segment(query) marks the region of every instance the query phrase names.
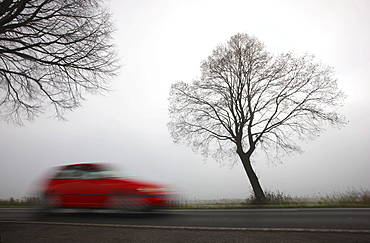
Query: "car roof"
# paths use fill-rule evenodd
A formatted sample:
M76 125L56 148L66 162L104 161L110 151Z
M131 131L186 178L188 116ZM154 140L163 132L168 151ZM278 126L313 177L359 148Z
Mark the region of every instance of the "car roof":
M105 165L108 163L98 162L83 162L79 163L65 165L62 165L62 167L68 167L82 165Z

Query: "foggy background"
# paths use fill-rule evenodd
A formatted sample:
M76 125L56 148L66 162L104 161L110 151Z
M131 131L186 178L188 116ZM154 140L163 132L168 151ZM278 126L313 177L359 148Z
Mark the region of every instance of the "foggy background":
M174 145L167 131L169 86L177 81L190 82L200 75L200 62L207 57L218 44L226 42L231 36L239 32L255 36L266 45L266 49L273 53L293 51L298 54L308 53L316 55L316 60L334 67L340 88L349 96L339 111L348 118L350 124L339 130L330 128L314 141L300 143L305 153L283 158L283 164L269 165L263 156L257 157L254 167L264 189L274 191L278 190L293 195L302 196L346 191L350 189L369 188L370 108L369 96L370 86L370 2L365 0L250 1L180 0L111 0L106 3L111 9L117 30L113 35L123 66L118 77L110 85L114 91L101 96L87 95L82 107L66 114L67 123L49 117L52 113L40 117L33 122L26 122L24 127L0 122L0 199L26 196L30 184L49 168L56 165L95 161L110 162L139 173L143 179L170 184L186 194L189 198L204 199L245 198L251 194L250 184L240 163L230 168L227 160L223 167L210 158L205 162L203 157L194 153L186 146Z

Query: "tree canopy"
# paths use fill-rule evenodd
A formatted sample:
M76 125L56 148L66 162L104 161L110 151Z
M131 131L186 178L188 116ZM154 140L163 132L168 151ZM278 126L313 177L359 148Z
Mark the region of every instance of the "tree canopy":
M231 161L235 163L240 159L250 180L256 197L258 201L265 202L266 198L251 165L251 157L258 148L265 152L271 161L279 160L282 155L302 151L296 143L297 139L310 139L314 138L323 131L326 125L339 126L345 124L345 118L336 112L336 107L340 106L345 96L338 88L337 81L333 76L333 69L314 61L314 56L306 54L301 56L290 53L274 55L265 50L264 44L254 37L244 34L237 34L224 44L218 45L210 56L201 63L201 77L190 84L182 81L172 85L170 91L169 104L170 121L167 126L175 143L183 143L189 146L195 151L199 151L206 157L210 155L220 162Z
M57 117L63 118L63 112L78 107L85 93L95 93L107 90L108 77L114 76L119 67L114 47L110 42L113 29L109 13L100 0L2 0L0 10L0 119L20 124L25 119L31 120L41 113L47 111L50 107L54 110Z

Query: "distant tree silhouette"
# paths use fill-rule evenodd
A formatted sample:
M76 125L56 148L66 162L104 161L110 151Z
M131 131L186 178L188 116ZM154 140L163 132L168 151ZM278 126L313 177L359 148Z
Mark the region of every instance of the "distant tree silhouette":
M51 107L58 118L63 118L63 112L78 107L85 93L98 93L107 89L108 78L114 75L119 67L114 49L110 43L112 30L110 15L99 0L2 0L0 7L0 118L13 123L23 124L24 119L32 120L38 115Z
M201 78L194 81L190 84L183 82L178 82L172 85L170 92L169 104L170 121L168 125L171 135L175 143L183 143L200 152L205 156L212 155L219 163L230 159L234 164L240 159L252 186L257 202L266 203L266 197L252 166L252 156L258 148L265 152L271 161L279 160L282 155L301 151L300 147L295 143L295 138L313 138L321 132L326 124L338 126L345 124L345 119L335 112L334 108L338 106L346 96L339 90L331 68L314 62L314 57L309 55L297 56L291 53L274 56L266 51L263 43L254 37L244 34L235 34L227 43L217 46L212 53L201 65Z

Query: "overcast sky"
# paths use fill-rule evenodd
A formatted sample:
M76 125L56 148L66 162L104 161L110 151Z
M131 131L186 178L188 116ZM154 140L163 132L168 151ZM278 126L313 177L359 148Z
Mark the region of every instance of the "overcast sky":
M110 162L140 173L143 179L167 183L178 188L190 198L204 199L245 198L251 194L249 182L241 165L221 166L210 158L205 162L201 156L193 153L190 148L173 144L166 126L168 120L168 98L170 85L178 81L190 82L200 75L199 63L210 54L217 44L223 43L238 32L245 32L256 37L265 44L269 51L275 53L292 51L299 54L307 52L315 55L318 61L334 67L340 88L349 96L339 111L349 119L349 124L340 130L330 128L314 141L300 143L305 153L283 158L283 164L269 166L263 157L257 157L254 166L263 188L273 191L278 190L287 194L302 196L346 191L353 187L357 189L370 187L370 97L370 1L353 0L247 1L228 0L223 1L209 0L112 0L107 3L111 9L117 30L114 35L114 41L119 51L123 67L119 75L110 85L116 91L100 96L87 96L82 107L66 114L67 122L50 119L47 114L21 127L0 121L0 198L21 197L26 195L29 185L49 167L64 164L92 161L103 161Z

